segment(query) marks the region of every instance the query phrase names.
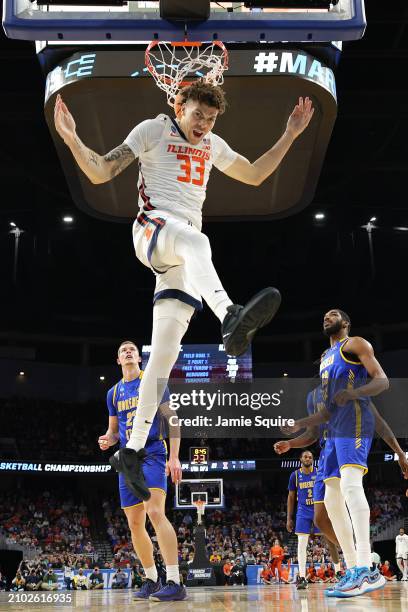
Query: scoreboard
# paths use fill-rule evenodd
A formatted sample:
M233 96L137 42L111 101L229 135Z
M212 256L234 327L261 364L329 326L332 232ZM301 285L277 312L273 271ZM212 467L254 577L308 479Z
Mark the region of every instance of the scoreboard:
M209 457L209 447L190 447L190 463L194 465L207 465Z
M172 380L189 383L217 382L252 381L252 358L251 349L239 357L232 357L227 355L223 344L204 344L190 345L186 344L181 346L179 356L170 376ZM145 368L145 366L150 354L150 345L144 345L142 349L142 360Z

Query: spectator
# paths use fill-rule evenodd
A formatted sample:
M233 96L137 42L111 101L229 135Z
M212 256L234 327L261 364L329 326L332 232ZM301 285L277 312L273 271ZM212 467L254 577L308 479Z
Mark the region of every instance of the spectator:
M75 576L74 574L73 583L73 589L76 590L87 590L88 586L88 581L86 576L83 572L83 568L79 568L78 572Z
M246 581L246 574L245 569L241 562L240 558L237 558L231 570L231 584L243 585Z
M0 592L8 590L7 589L7 581L4 575L0 571Z
M37 574L35 569L33 568L25 579L26 581L25 587L27 591L30 591L39 590L41 586L42 578L42 577Z
M63 568L64 583L67 590L71 590L73 588L73 584L74 572L72 565L69 559L68 559L65 564Z
M330 581L330 577L328 574L326 566L323 562L319 568L316 572L316 575L319 582L321 582L326 583Z
M387 581L396 581L397 577L394 571L391 569L389 561L385 561L383 565L380 567L380 571Z
M314 566L314 565L313 561L309 566L307 570L307 574L306 579L308 582L313 583L317 582L318 580L316 573L316 570Z
M20 571L17 571L15 578L12 581L11 591L24 591L25 584L25 580L22 575Z
M283 566L282 565L281 574L281 581L286 584L290 584L292 581L290 578L290 561L288 561L287 565Z
M57 590L58 588L58 579L52 567L51 566L45 574L44 574L41 585L41 589L43 590L50 591Z
M139 588L142 586L143 580L142 575L140 569L140 565L134 565L132 566L131 577L131 584L132 588Z
M217 553L212 553L210 556L210 563L215 564L217 564L221 562L221 555Z
M118 568L112 579L112 589L119 589L126 588L128 584L128 577L126 573L124 572L122 568Z
M98 567L95 567L93 571L89 577L89 586L90 590L100 589L104 589L104 584L103 577Z
M224 563L223 569L223 573L225 577L225 585L230 585L232 584L231 573L233 567L232 563L228 560Z
M265 563L264 565L263 563L263 569L260 575L261 581L261 583L269 585L273 583L272 577L272 573L269 565Z

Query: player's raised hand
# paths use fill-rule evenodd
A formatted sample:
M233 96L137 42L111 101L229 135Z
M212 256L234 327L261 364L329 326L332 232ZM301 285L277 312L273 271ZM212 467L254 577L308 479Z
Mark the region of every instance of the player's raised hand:
M109 447L114 446L117 442L117 437L112 434L107 434L100 436L98 439L98 443L101 450L104 451L108 449Z
M166 476L171 476L171 479L174 484L179 484L182 479L182 471L180 462L178 458L170 457L169 458L166 464Z
M75 121L72 115L69 111L66 105L63 101L59 93L56 99L54 110L54 121L56 129L58 133L67 145L74 138L76 134L76 126Z
M275 451L278 455L283 454L289 451L290 449L290 444L288 440L281 440L283 441L279 441L274 444L274 449Z
M306 128L309 124L312 118L314 113L314 109L312 105L312 101L307 97L304 99L300 97L297 104L291 114L288 120L287 125L287 131L292 134L293 138L297 138Z

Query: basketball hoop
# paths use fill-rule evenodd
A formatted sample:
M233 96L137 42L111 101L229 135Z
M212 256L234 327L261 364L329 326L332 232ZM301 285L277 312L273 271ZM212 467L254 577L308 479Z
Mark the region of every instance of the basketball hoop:
M222 42L217 40L208 43L187 41L179 42L162 42L154 39L148 46L145 53L145 63L148 70L155 80L158 87L166 92L168 104L173 108L176 95L181 88L190 85L194 80L201 79L205 82L214 85L220 85L224 82L223 72L228 69L228 51Z
M195 500L191 503L196 507L197 511L197 524L200 525L202 524L202 516L204 515L206 503L204 500Z

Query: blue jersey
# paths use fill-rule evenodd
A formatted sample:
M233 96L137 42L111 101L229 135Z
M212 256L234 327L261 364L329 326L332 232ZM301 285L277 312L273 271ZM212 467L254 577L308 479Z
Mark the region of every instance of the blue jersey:
M355 357L346 353L346 345L349 338L344 338L329 348L323 356L320 366L322 397L330 414L330 434L339 437L352 437L358 440L365 437L372 438L374 418L369 408L370 398L364 397L349 402L343 406L338 406L334 401L334 397L340 390L349 389L355 389L367 383L367 371L360 361Z
M288 489L290 491L296 491L297 495L297 515L313 515L314 508L313 503L313 490L316 477L316 470L314 465L310 473L303 473L301 469L298 469L290 474Z
M312 415L323 410L326 406L322 396L322 390L320 385L308 394L307 399L307 411L308 415ZM321 448L323 448L325 444L328 434L328 423L323 423L319 425L319 443Z
M118 417L120 444L121 447L125 446L131 434L133 425L133 420L137 410L139 395L139 389L143 372L141 371L140 376L134 380L128 382L123 379L111 388L107 394L107 403L109 415ZM159 414L156 413L148 436L147 443L148 444L157 440L162 440L163 436L161 431ZM170 396L167 386L160 404L167 402Z

